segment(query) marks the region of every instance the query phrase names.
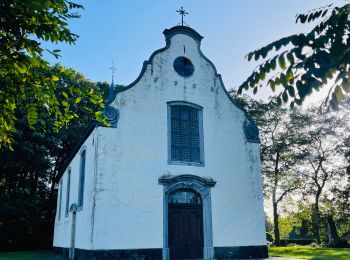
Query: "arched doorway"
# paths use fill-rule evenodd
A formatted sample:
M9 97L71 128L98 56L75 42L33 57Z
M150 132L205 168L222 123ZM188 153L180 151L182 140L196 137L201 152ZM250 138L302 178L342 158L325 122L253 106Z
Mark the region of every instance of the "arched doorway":
M163 260L174 260L170 256L169 242L171 242L172 247L176 247L178 245L174 242L180 239L174 239L182 236L173 232L190 232L185 227L175 227L172 225L178 225L175 223L185 219L185 223L191 222L191 221L196 223L192 225L192 231L191 232L197 234L196 236L199 240L193 239L196 244L196 248L201 242L202 250L201 259L213 259L214 255L211 214L211 194L210 189L215 186L216 182L210 178L205 178L194 175L182 175L174 176L168 175L160 178L158 183L164 185L163 208ZM185 238L185 242L191 242L190 238ZM187 259L192 257L185 256ZM169 234L171 228L172 234ZM171 220L171 224L167 223Z
M203 258L203 212L202 201L199 194L192 190L188 189L179 189L170 194L168 201L168 239L170 255L170 259L187 259L191 258L196 259Z

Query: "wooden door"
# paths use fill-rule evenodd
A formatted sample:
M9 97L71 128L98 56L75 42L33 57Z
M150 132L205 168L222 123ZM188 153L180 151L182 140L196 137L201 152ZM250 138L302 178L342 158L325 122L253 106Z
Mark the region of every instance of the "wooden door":
M169 240L168 240L170 252L170 260L179 259L196 259L203 258L203 218L202 205L193 203L185 203L169 203L168 218L168 222Z

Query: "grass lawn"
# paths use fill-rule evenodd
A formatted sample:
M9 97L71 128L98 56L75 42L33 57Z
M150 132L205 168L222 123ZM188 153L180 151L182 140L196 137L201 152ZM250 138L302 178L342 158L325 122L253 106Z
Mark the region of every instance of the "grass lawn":
M269 248L269 256L276 256L296 258L313 259L343 259L350 260L350 248L343 249L331 248L316 248L304 246L292 246L290 247L273 247Z
M18 252L0 252L0 260L47 260L62 260L63 258L53 254L52 251L22 251Z

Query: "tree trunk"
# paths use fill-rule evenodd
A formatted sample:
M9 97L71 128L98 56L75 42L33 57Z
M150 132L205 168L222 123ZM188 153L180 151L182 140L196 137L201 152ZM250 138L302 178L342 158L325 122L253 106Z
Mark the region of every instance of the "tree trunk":
M331 239L330 241L331 245L336 246L338 245L340 241L339 236L337 232L337 229L332 215L328 215L327 217L327 221L330 233Z
M278 204L276 196L278 183L278 178L279 168L278 170L279 163L279 159L280 155L277 151L275 165L274 180L274 184L272 196L273 212L274 229L275 241L275 245L280 245L280 235L278 219L279 219L278 210Z
M277 210L278 203L277 205L277 203L273 203L273 214L274 228L275 244L276 245L280 245L280 233L278 219L279 221L279 216Z
M321 192L319 189L316 194L315 201L314 210L312 219L313 229L313 233L316 240L317 244L320 244L321 243L320 234L320 216L319 203L319 199Z

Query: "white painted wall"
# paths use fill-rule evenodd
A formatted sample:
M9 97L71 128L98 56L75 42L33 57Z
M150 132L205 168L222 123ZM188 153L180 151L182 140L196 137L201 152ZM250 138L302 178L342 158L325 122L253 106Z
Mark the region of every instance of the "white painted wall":
M177 34L171 38L171 44L168 49L155 55L152 64L149 64L141 80L129 90L118 94L112 105L119 109L120 117L117 128L97 127L84 144L87 149L84 206L83 210L77 213L76 247L86 249L122 249L161 248L163 244L163 186L158 184L159 176L189 174L213 178L218 184L211 190L212 198L212 215L214 247L223 246L266 245L259 152L259 145L246 142L243 127L245 116L228 98L213 67L200 55L197 42L187 35ZM187 101L203 107L203 122L205 167L168 165L167 105L168 101ZM67 173L62 176L63 182L62 210L61 221L55 221L54 247L69 247L70 240L71 214L66 219L64 210L65 204ZM183 78L173 70L173 61L179 56L189 57L196 70L190 78ZM71 162L71 186L70 203L77 202L79 175L79 165L80 157L78 153Z
M71 226L72 216L70 212L66 218L65 211L67 188L67 176L68 168L71 168L70 199L69 206L74 203L78 203L78 192L80 165L80 153L81 149L86 149L85 185L84 188L84 199L83 208L77 212L76 223L76 247L84 249L92 249L91 229L93 202L93 191L95 190L94 183L95 164L94 160L95 156L95 152L96 138L97 134L95 129L87 139L78 153L75 156L61 178L63 185L62 193L61 216L60 220L58 220L58 207L56 211L53 247L70 247Z
M96 192L95 196L96 206L93 233L93 249L116 249L161 248L163 244L163 187L158 184L158 178L164 175L194 174L203 177L212 177L217 183L212 190L212 213L214 246L266 245L262 196L262 186L260 172L259 145L245 142L243 126L246 115L229 100L212 66L199 54L197 41L186 35L178 34L172 37L170 48L156 55L139 82L129 90L118 94L113 105L120 110L120 117L117 129L107 128L98 128L98 156ZM168 165L167 106L168 101L188 101L203 107L203 119L205 167ZM173 62L177 56L186 56L194 63L195 73L189 78L180 77L173 69Z

